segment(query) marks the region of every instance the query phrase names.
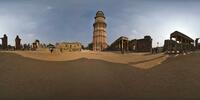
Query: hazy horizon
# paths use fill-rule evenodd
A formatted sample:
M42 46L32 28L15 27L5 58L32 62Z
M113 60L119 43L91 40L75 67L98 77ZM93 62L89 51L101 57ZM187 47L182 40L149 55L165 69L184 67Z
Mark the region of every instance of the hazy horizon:
M0 38L6 33L9 39L9 44L14 45L14 40L17 34L22 40L22 44L27 43L32 43L35 39L39 39L42 43L70 42L81 42L85 47L88 43L92 42L94 18L97 11L102 10L106 17L108 38L108 44L110 44L115 40L121 36L125 36L130 39L138 39L142 38L146 35L150 35L153 39L153 46L155 46L158 41L160 46L162 46L165 39L169 39L170 34L175 31L179 31L189 36L194 39L200 36L200 25L199 21L200 15L200 1L194 0L167 0L169 1L161 0L111 0L107 1L103 0L84 0L84 3L77 0L28 0L18 0L14 1L2 0L0 2Z

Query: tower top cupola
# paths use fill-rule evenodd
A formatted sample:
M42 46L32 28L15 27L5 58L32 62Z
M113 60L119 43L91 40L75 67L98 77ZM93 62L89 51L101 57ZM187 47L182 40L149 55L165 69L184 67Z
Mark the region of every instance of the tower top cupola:
M97 11L95 18L99 17L103 17L105 20L105 17L103 11Z

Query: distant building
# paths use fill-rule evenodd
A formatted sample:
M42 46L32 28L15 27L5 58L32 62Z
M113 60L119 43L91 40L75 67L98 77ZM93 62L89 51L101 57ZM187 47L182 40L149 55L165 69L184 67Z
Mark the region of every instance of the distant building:
M117 51L128 52L126 51L133 52L150 52L152 48L152 38L149 36L145 36L144 39L134 39L130 41L129 41L127 37L121 36L123 37L121 37L116 40L109 46L108 50Z
M46 48L46 44L44 44L40 43L40 41L36 39L32 44L31 46L31 50L36 50L41 49L41 50L45 48Z
M31 48L31 50L35 50L39 47L37 47L37 43L35 42L33 42Z
M106 29L107 25L105 21L105 17L103 12L102 11L98 11L96 14L95 19L95 21L93 25L94 28L93 33L93 39L92 46L93 44L92 48L93 46L93 51L102 51L106 49L108 45L107 44L107 34Z
M176 49L180 49L181 45L179 44L174 40L172 40L168 39L164 41L164 51L166 51L170 50L170 48L174 50Z
M129 42L129 51L138 52L151 52L152 46L152 38L149 36L144 36L144 38L142 39L134 39Z
M20 50L22 46L21 45L21 40L17 34L17 36L15 40L15 48L16 50Z
M2 42L2 49L5 49L3 50L7 49L8 45L8 38L6 34L3 34L5 35L1 38Z
M77 42L61 42L63 43L58 43L56 44L56 48L57 48L63 51L71 51L69 52L74 51L81 51L82 47L81 43Z
M35 42L38 49L39 47L40 49L41 45L39 40L35 40Z
M196 49L200 49L200 43L198 43L198 42L200 38L196 38L195 43L195 47Z
M176 31L170 34L170 40L165 40L164 47L164 51L168 51L168 52L172 53L172 51L176 53L180 52L181 53L194 50L194 40L186 35L180 32Z
M127 37L122 36L122 37L119 38L112 43L108 49L114 51L120 51L125 52L129 50L129 41Z
M38 40L34 40L36 41L32 43L32 50L35 50L39 48L40 46L40 41Z
M23 44L23 50L31 50L31 45L29 44Z

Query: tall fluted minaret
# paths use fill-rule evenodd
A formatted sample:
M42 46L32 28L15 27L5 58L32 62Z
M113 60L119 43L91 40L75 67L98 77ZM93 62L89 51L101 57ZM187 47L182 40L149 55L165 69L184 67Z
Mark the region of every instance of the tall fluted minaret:
M95 19L95 21L93 25L94 29L93 34L93 51L101 51L106 49L107 47L107 34L106 29L107 25L105 21L105 17L103 12L102 11L98 11L96 14Z

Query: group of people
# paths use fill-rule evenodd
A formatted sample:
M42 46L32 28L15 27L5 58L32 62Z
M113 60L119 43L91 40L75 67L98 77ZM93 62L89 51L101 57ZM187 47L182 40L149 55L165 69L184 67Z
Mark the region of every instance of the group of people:
M159 53L159 49L156 47L157 48L152 48L151 52L153 53L151 54L155 54Z

